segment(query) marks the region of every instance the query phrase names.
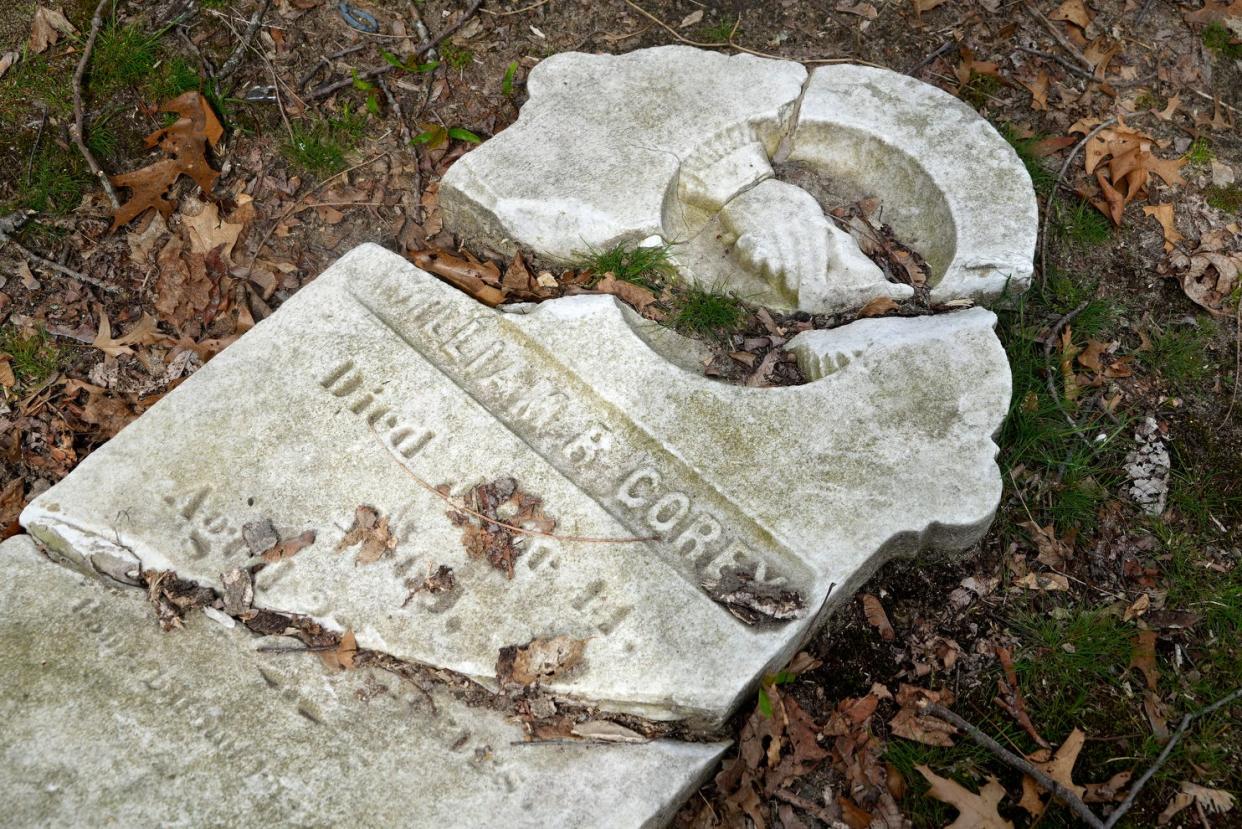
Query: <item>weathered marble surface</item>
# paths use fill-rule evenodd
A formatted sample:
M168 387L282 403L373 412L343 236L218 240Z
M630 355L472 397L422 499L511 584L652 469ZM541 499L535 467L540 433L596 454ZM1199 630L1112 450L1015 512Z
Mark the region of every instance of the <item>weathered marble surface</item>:
M362 670L329 674L315 655L256 653L259 640L239 626L229 629L197 612L188 616L186 629L162 634L140 590L106 587L45 559L26 535L0 545L0 722L0 778L5 826L402 826L636 827L661 825L713 766L724 745L662 742L634 745L518 745L523 730L496 711L466 707L438 689L428 698L384 671Z
M785 203L786 221L774 223L760 209L771 203L751 196L774 176L773 160L803 162L831 182L833 192L850 200L880 196L883 220L930 262L931 301L993 300L1003 293L1020 294L1030 283L1038 213L1028 173L1007 142L969 106L932 86L891 71L851 65L824 65L807 76L801 64L742 55L728 56L684 46L664 46L615 56L563 53L543 61L530 73L528 99L517 122L455 163L442 180L439 198L448 227L473 244L508 253L519 247L558 261L581 261L590 250L659 237L666 242L683 277L715 290L730 291L771 307L833 312L858 307L879 296L910 297L911 287L882 282L878 269L862 275L869 263L848 237L831 237L829 257L820 228L830 222L817 203ZM743 209L753 209L768 251L762 260L736 251Z
M220 588L220 574L247 560L242 526L269 518L284 538L314 529L316 543L259 574L255 605L311 615L336 629L353 627L361 645L493 682L499 648L557 634L588 639L583 665L548 684L557 693L652 717L722 721L762 675L790 656L831 605L847 597L885 558L926 548L964 548L987 529L1002 489L992 439L1007 409L1011 379L989 312L980 309L923 320L870 320L796 339L792 345L817 380L802 386L764 389L725 385L681 368L651 349L677 349L680 338L641 319L606 295L548 301L523 314L486 309L383 249L367 245L350 253L27 507L21 522L61 558L124 580L140 563ZM475 484L508 476L542 500L560 535L658 539L624 543L529 539L512 578L467 554L443 502L413 478L460 493ZM806 609L800 619L752 627L744 624L703 589L727 567L747 568L762 583L801 594ZM391 518L397 542L392 555L371 564L356 564L355 550L336 551L360 504ZM442 564L455 568L456 590L410 597L405 580L423 577Z

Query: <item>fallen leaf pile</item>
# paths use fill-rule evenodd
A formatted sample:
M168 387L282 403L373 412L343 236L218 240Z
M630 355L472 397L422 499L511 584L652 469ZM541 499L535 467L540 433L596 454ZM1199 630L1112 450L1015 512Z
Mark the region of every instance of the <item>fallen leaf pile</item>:
M1151 151L1156 144L1152 137L1127 125L1120 118L1117 124L1101 130L1088 141L1084 149L1085 172L1096 180L1097 190L1084 189L1081 194L1120 227L1125 206L1136 199L1147 197L1151 175L1155 174L1168 186L1178 186L1186 184L1179 171L1186 162L1185 158L1161 159ZM1070 127L1069 133L1088 134L1100 123L1100 119L1081 119ZM1167 217L1161 219L1167 243L1176 230L1172 225L1172 205L1167 205ZM1165 207L1157 206L1153 209L1158 218L1165 215Z
M509 578L513 579L515 559L523 552L527 535L520 530L551 533L557 522L543 512L542 500L537 496L523 492L513 478L501 478L493 481L479 484L469 489L462 500L469 511L451 509L447 514L454 525L462 528L462 544L471 558L482 558ZM439 490L447 495L448 487L443 485Z

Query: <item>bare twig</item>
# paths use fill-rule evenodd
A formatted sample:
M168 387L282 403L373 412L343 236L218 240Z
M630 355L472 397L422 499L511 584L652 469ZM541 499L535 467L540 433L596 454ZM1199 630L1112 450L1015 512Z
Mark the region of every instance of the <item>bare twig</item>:
M199 48L194 42L187 29L184 25L177 25L176 31L186 45L197 57L203 70L205 76L214 81L216 77L216 69L214 65L210 60Z
M1027 2L1023 0L1022 6L1028 13L1044 26L1061 47L1085 68L1094 74L1095 67L1082 53L1049 19Z
M538 2L517 9L499 12L486 9L480 10L486 14L497 17L510 16L537 9L547 4L550 0L538 0Z
M1127 796L1103 825L1104 829L1111 829L1133 805L1139 793L1154 774L1167 760L1173 749L1180 740L1194 720L1212 713L1242 697L1242 688L1238 688L1229 694L1206 707L1194 712L1186 714L1182 719L1178 728L1155 761L1131 787Z
M738 44L735 39L736 32L740 24L740 16L734 25L727 40L719 42L702 42L689 39L682 35L671 26L641 6L631 0L624 0L628 5L665 30L681 43L698 47L717 48L729 47L748 54L763 57L789 60L787 57L759 51ZM823 64L854 63L872 66L878 65L856 58L828 58L824 59L794 59L803 64Z
M1103 122L1090 131L1071 151L1066 158L1060 170L1054 186L1045 200L1044 217L1040 235L1040 284L1041 290L1046 286L1047 274L1047 251L1048 231L1056 196L1071 165L1077 156L1087 144L1093 138L1100 132L1116 123L1117 119L1113 117Z
M298 82L298 89L304 91L310 82L323 66L331 66L331 61L366 48L366 43L358 43L340 50L334 53L322 57Z
M936 49L916 64L906 70L904 74L911 76L915 76L921 70L932 63L938 57L951 49L956 44L952 38L944 42Z
M434 48L443 40L459 29L468 19L472 17L482 4L483 0L473 0L471 4L456 22L448 27L433 38L418 45L408 59L416 59ZM353 77L319 87L314 90L308 95L309 99L314 100L326 97L341 89L351 86L353 82ZM373 67L356 73L358 78L376 78L393 70L395 67L387 63L381 66Z
M406 148L411 148L412 137L408 126L404 118L401 107L396 97L394 96L384 78L380 77L377 82L383 92L390 107L397 120L403 144Z
M239 67L246 51L258 30L263 17L271 4L271 0L263 0L262 4L253 14L239 42L223 65L219 69L216 80L216 88L219 93L219 81L226 81Z
M388 445L372 430L378 442L403 471L421 487L447 503L454 510L468 514L514 533L564 542L615 544L633 543L659 540L659 536L629 537L599 537L560 535L524 528L501 521L474 510L458 502L417 475L396 456Z
M1191 87L1186 87L1189 91L1206 100L1212 101L1214 105L1218 105L1237 114L1242 115L1242 109L1239 109L1219 99L1219 96L1211 95L1198 89Z
M924 701L920 704L919 716L930 715L951 723L964 731L974 742L990 751L999 759L1015 769L1029 776L1073 811L1086 823L1094 829L1105 829L1105 824L1086 805L1078 795L1050 777L1027 760L1014 754L960 716L939 704Z
M0 244L5 242L11 244L33 264L95 287L110 293L119 293L120 289L115 286L61 265L54 261L34 253L15 240L10 238L0 239Z
M84 131L83 80L99 33L102 27L104 10L110 0L100 0L95 10L91 23L91 28L76 69L73 80L74 121L70 128L70 134L93 174L97 177L114 210L120 208L120 203L110 180L99 164L84 140Z

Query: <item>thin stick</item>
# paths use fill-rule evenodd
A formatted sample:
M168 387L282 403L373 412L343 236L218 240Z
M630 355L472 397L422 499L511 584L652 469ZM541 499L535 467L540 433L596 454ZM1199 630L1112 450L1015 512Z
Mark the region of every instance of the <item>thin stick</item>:
M904 74L914 76L925 67L929 65L938 57L951 49L955 44L955 40L949 39L919 62L910 68L906 70Z
M416 59L437 46L443 40L455 32L470 19L482 4L483 0L474 0L458 20L433 38L419 45L407 60ZM326 97L341 89L351 86L354 81L352 77L337 82L328 84L317 88L308 95L309 99L314 100ZM358 73L357 78L375 78L392 71L395 67L387 63L383 65L370 68Z
M499 17L510 16L537 9L547 4L550 0L539 0L538 2L521 8L501 12L493 11L486 9L481 9L482 12L489 15Z
M1107 120L1098 125L1085 136L1070 152L1060 170L1054 186L1045 201L1045 213L1040 236L1040 286L1041 290L1046 286L1048 230L1055 198L1070 167L1074 160L1087 144L1092 139L1100 132L1116 123L1116 117Z
M951 723L964 731L974 742L987 749L1011 767L1031 777L1042 787L1051 792L1093 829L1105 829L1105 825L1075 793L1068 789L1026 760L1014 754L960 716L938 704L924 701L919 704L919 716L930 715Z
M91 28L76 69L73 80L74 121L70 128L70 134L93 174L98 178L114 210L120 209L120 203L110 180L84 141L84 121L85 117L82 92L83 79L87 69L94 46L103 23L103 11L109 0L99 0L91 22Z
M1033 17L1038 20L1060 45L1083 66L1094 73L1095 68L1078 49L1063 33L1059 31L1049 19L1027 2L1023 0L1022 4L1025 10Z
M1206 100L1212 101L1216 105L1218 105L1235 113L1242 115L1242 109L1239 109L1225 102L1220 100L1218 96L1211 95L1195 88L1186 87L1191 92Z
M1242 300L1240 300L1235 311L1235 378L1229 406L1217 429L1217 432L1230 422L1233 410L1238 398L1239 388L1242 383Z
M1194 720L1212 713L1242 697L1242 688L1238 688L1209 706L1184 716L1178 728L1155 761L1131 787L1128 795L1103 825L1104 829L1111 829L1133 805L1138 794L1154 774L1166 761L1174 748Z
M119 288L61 265L52 260L45 258L34 253L12 238L3 240L11 244L29 260L35 264L76 280L93 286L110 293L120 293Z
M1076 75L1092 81L1098 80L1093 73L1073 63L1058 55L1022 46L1017 46L1018 51L1022 52L1053 61L1057 63L1067 70Z
M226 61L221 67L216 78L216 88L219 92L219 81L228 79L240 66L244 54L259 28L262 19L271 4L271 0L263 0L262 5L251 17L239 43Z
M383 448L402 470L420 486L444 501L456 511L463 512L517 534L539 537L562 542L571 542L613 544L631 543L661 540L656 536L609 538L599 537L559 535L520 527L490 517L459 503L417 475L398 458L387 443L372 429L372 433Z
M398 122L403 145L413 153L413 148L411 143L412 137L408 126L404 118L400 104L392 92L384 79L380 77L377 82L383 92L390 107Z
M698 47L717 48L730 47L742 52L756 56L787 60L791 58L754 50L736 43L735 34L740 23L740 16L730 33L728 40L721 42L702 42L689 39L683 36L668 24L631 0L624 0L627 4L656 24L663 28L681 43ZM804 64L825 64L854 63L872 66L878 65L854 58L831 58L827 59L793 59Z
M300 198L274 222L271 228L266 232L252 256L246 270L247 276L251 273L258 256L281 221L298 211L308 206L297 204L319 191L330 182L355 170L388 155L387 150L374 156L360 163L339 172L321 182L317 186Z

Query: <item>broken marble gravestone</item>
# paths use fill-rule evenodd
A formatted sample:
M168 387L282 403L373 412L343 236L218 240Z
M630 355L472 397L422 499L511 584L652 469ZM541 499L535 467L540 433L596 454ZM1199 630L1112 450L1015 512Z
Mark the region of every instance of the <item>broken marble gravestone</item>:
M1009 404L1011 376L988 309L967 306L1021 292L1030 279L1037 213L1029 180L1016 155L980 117L944 93L893 72L845 65L808 71L795 63L664 46L620 56L556 55L535 68L519 121L454 165L440 187L447 225L475 247L565 260L618 243L668 243L682 279L726 288L769 307L824 312L854 309L879 296L906 300L914 289L890 281L826 215L814 179L847 198L878 197L887 223L929 263L928 313L803 332L786 344L809 382L779 389L732 386L702 376L700 345L642 318L610 296L586 294L504 309L489 309L376 245L346 255L25 509L26 536L6 542L0 617L5 769L10 817L24 826L83 819L204 825L242 816L298 824L511 825L660 825L724 752L718 725L889 557L969 547L988 527L1002 490L993 440ZM207 608L162 634L139 591L157 572L174 571L182 590L208 589ZM346 638L370 656L353 670L331 674L283 632L290 627Z

